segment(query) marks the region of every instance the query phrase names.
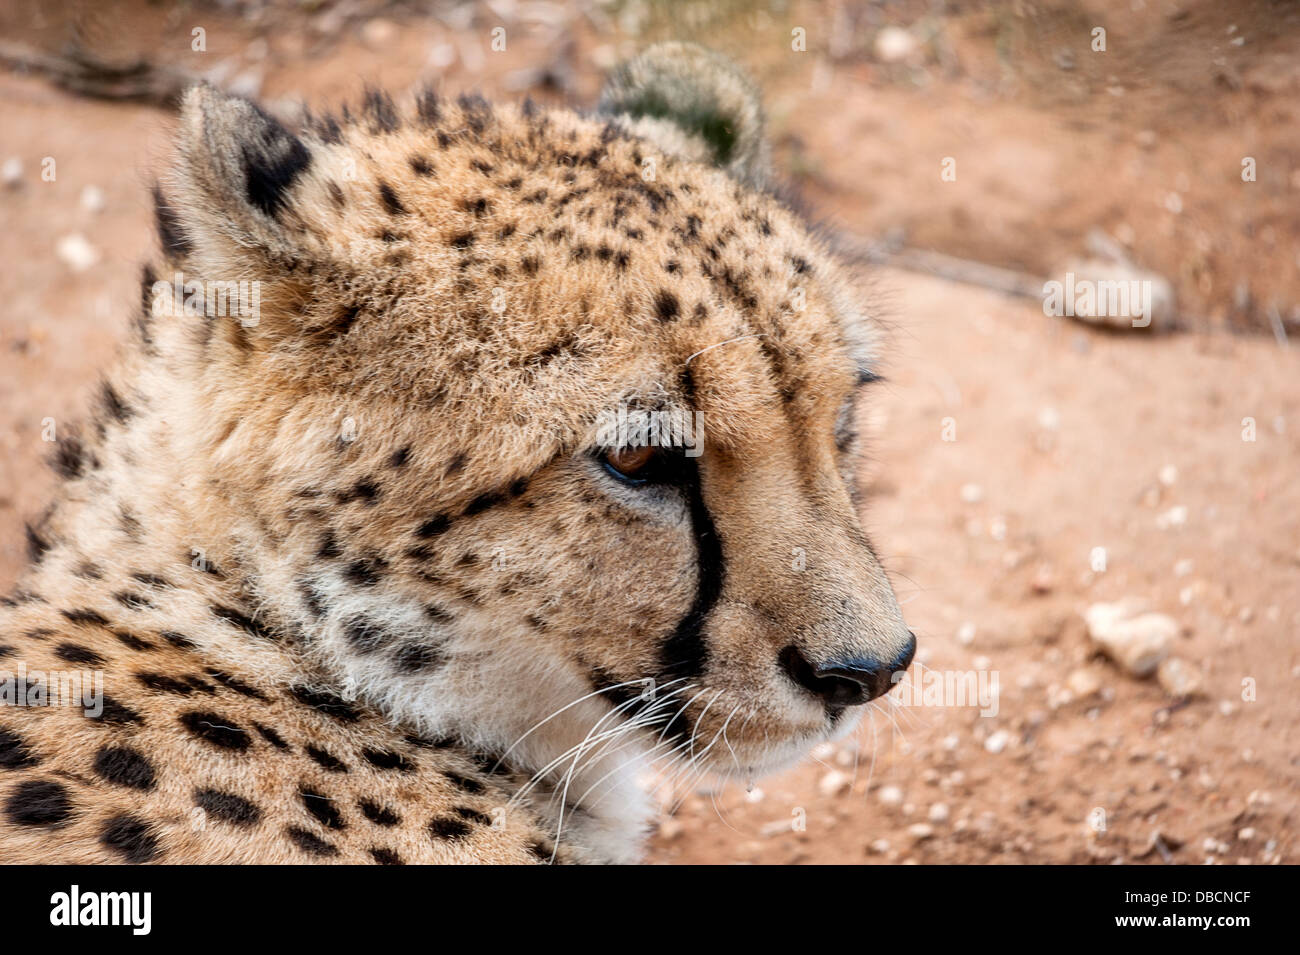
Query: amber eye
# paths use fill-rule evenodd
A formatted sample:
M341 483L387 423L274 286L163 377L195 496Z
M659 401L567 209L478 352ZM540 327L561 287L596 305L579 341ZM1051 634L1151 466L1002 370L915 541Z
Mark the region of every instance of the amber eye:
M658 448L650 445L636 447L628 446L607 451L601 455L601 461L607 468L623 479L636 482L645 479L657 457Z

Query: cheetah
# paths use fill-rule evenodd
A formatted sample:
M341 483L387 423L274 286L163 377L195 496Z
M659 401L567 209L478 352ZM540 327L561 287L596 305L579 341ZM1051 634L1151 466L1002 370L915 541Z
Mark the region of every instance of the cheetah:
M654 46L613 73L594 113L420 92L403 101L369 90L359 107L286 125L252 103L200 85L183 98L173 163L154 191L159 248L143 271L139 316L85 426L60 430L52 463L64 479L53 504L28 530L32 564L0 611L0 685L8 705L0 706L0 858L9 863L631 863L640 859L655 813L655 767L742 781L792 764L816 744L843 734L909 663L916 645L858 517L856 399L879 375L879 324L858 302L828 248L772 187L759 97L735 65L695 45ZM63 682L80 673L102 691L53 706Z

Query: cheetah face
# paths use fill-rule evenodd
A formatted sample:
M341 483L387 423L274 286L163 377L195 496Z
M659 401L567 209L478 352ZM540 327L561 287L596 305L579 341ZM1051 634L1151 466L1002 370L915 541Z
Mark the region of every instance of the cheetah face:
M862 383L872 380L874 327L853 304L832 260L792 213L754 186L763 164L746 127L747 100L729 113L740 133L701 157L663 133L663 115L639 116L635 70L607 98L608 119L422 96L406 111L376 93L351 121L319 120L295 135L248 104L199 89L183 110L179 165L159 214L174 267L199 281L259 281L261 314L255 324L215 316L159 324L191 386L189 453L224 512L240 515L228 532L269 608L322 673L423 732L455 735L543 771L614 758L619 751L666 754L724 774L748 776L791 762L817 742L844 731L910 660L914 643L859 522L853 496L854 407ZM727 107L725 82L710 104Z

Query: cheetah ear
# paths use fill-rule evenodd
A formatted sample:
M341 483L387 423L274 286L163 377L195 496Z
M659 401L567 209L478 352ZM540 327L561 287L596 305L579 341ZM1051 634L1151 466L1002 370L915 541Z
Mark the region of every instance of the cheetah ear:
M764 133L764 117L757 89L733 62L694 43L659 43L616 69L608 79L599 102L599 112L622 120L633 133L653 142L667 152L717 165L742 182L756 188L764 188L769 173L769 150Z
M244 258L252 249L275 254L289 252L289 240L280 222L290 191L311 165L313 156L306 144L256 105L203 84L190 89L183 98L177 141L178 162L171 183L177 201L176 214L183 239L208 262Z

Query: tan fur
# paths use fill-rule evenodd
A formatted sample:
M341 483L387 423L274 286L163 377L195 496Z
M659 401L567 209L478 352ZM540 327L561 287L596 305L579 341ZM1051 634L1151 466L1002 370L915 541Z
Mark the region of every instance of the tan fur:
M791 642L816 659L856 653L891 658L908 639L890 589L860 529L851 495L852 405L859 377L875 363L873 325L854 305L825 248L780 204L717 168L667 151L642 117L600 119L465 100L394 108L380 96L336 132L323 120L295 139L244 103L201 88L186 97L175 169L163 186L179 240L152 271L158 281L261 281L261 317L254 327L224 316L147 315L78 454L62 435L67 484L36 535L42 552L2 616L0 668L102 670L106 695L137 719L92 719L73 707L0 709L10 757L0 768L0 857L5 861L360 862L634 861L651 812L639 779L670 716L689 731L677 762L741 779L785 765L854 722L829 716L779 668L778 653ZM705 425L699 487L725 556L725 577L704 621L703 669L674 685L659 654L692 606L703 579L691 510L679 495L618 485L593 457L601 413L624 405L701 411ZM249 200L249 166L290 157L297 141L309 158L270 212ZM642 729L611 703L639 693L654 678ZM213 810L209 789L249 801L255 820ZM44 820L30 798L54 785L68 801ZM362 800L402 819L389 826L367 817Z

